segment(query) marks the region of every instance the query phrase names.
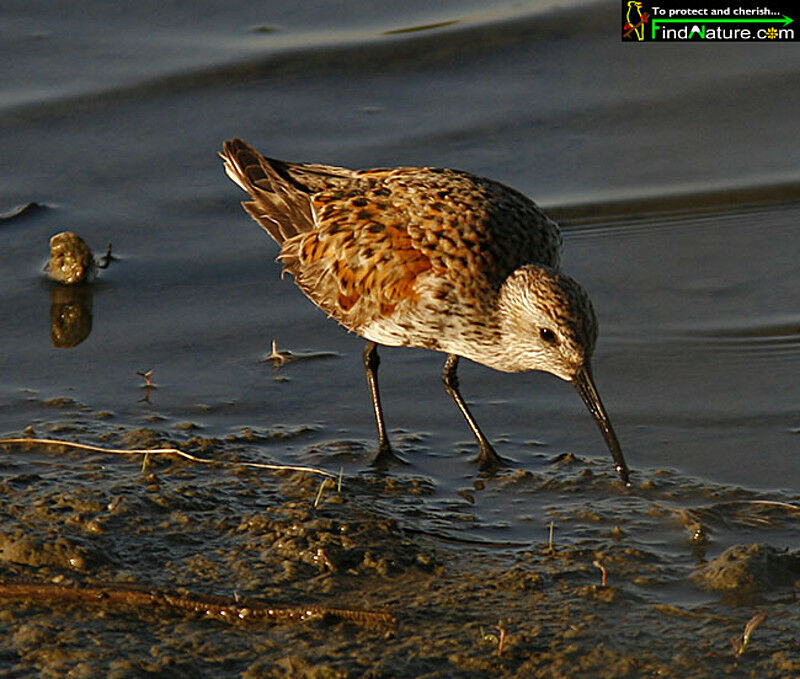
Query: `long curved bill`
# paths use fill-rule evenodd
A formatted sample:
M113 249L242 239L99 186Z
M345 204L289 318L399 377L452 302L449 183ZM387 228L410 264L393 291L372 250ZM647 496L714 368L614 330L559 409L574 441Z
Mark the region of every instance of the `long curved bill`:
M596 422L612 455L615 465L615 469L625 485L629 485L629 472L620 445L593 381L590 367L588 364L577 372L572 381L577 390Z

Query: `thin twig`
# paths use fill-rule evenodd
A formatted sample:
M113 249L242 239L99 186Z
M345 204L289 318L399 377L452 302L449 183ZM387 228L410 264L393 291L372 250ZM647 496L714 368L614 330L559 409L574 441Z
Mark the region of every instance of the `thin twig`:
M594 566L601 570L601 587L607 587L607 579L608 573L606 567L598 560L594 560L593 563Z
M790 503L778 501L766 500L742 500L738 501L733 501L723 504L732 505L745 504L769 506L779 508L790 510L796 512L800 512L800 506Z
M322 475L333 479L337 478L335 474L313 467L307 466L285 465L250 462L234 462L201 458L176 448L132 449L117 449L107 448L61 440L33 438L9 438L0 440L0 445L7 444L29 444L49 446L64 446L78 449L107 454L134 455L175 455L196 463L225 466L234 468L241 467L270 470L282 470L303 472Z
M325 488L329 481L329 478L325 478L321 483L314 502L314 508L317 508L322 498L323 492Z
M112 260L116 259L112 254L112 243L109 243L107 249L106 253L97 264L97 268L102 269L106 269L109 265Z
M498 621L497 627L499 634L497 652L498 657L502 656L505 649L505 644L508 638L508 632L504 625L503 627L502 621Z
M37 603L56 604L70 601L89 605L114 606L161 609L173 612L189 612L229 622L250 621L277 622L300 622L328 617L348 621L367 627L383 627L396 625L397 619L393 614L373 610L332 608L317 605L299 606L276 606L263 602L203 595L187 595L156 589L143 590L108 587L89 587L65 586L48 583L17 583L0 581L0 600L31 600Z
M766 617L766 613L762 612L755 615L749 620L744 629L741 639L735 637L730 640L734 648L736 658L739 658L746 650L750 640L750 638L755 629L763 622Z
M287 352L279 352L277 345L277 341L273 338L271 348L271 353L266 360L271 360L277 366L282 365L290 360L291 353Z
M152 381L152 375L155 370L151 369L146 371L136 371L136 374L140 376L145 379L145 383L141 388L152 389L157 388L155 384Z

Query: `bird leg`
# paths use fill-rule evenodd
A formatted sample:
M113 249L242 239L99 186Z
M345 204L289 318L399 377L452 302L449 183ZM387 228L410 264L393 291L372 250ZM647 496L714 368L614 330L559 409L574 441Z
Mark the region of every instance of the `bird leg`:
M457 374L458 356L453 354L449 354L444 366L442 374L445 389L454 401L465 419L479 446L479 453L477 461L481 469L491 470L503 465L504 461L495 451L483 433L469 410L467 405L460 393Z
M364 348L363 357L368 387L376 421L378 440L378 448L377 453L373 461L373 465L379 465L391 460L397 459L393 453L387 436L378 386L378 369L380 362L376 343L371 341Z

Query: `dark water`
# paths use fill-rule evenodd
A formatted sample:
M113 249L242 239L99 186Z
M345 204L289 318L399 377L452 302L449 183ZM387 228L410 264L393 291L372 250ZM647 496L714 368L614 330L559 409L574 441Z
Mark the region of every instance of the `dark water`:
M561 544L601 546L611 525L623 526L628 543L674 569L661 588L637 592L638 602L680 604L718 601L687 580L697 561L678 513L705 510L709 559L732 544L767 543L783 549L800 547L796 514L750 522L726 515L719 502L797 501L800 487L800 279L799 83L800 55L794 45L621 45L616 6L604 3L409 3L155 3L7 4L3 11L0 86L0 213L34 202L39 206L0 222L0 366L0 432L14 436L32 423L37 433L95 442L145 425L180 440L187 421L204 437L226 438L248 427L260 434L311 427L297 437L251 445L240 452L246 459L321 466L355 480L364 477L375 436L360 363L362 342L332 323L280 275L276 247L237 205L243 194L225 178L215 154L224 139L239 135L270 156L358 167L411 164L458 167L501 180L531 195L565 225L564 268L589 288L601 323L594 373L635 477L631 492L617 486L601 438L573 389L548 374L505 375L468 363L461 368L462 387L484 429L520 471L475 486L474 443L438 381L443 357L419 350L384 349L381 377L387 423L408 466L389 472L400 483L421 483L425 493L396 494L359 490L361 500L405 530L420 529L441 537L498 543L504 559L545 540L552 520ZM77 303L91 318L89 336L70 349L51 343L51 306L65 299L41 274L51 234L75 230L101 255L110 241L117 258ZM71 458L69 475L46 454L27 459L8 452L8 474L27 473L29 464L65 492L111 493L103 476L81 477L82 456ZM272 341L294 353L326 354L276 367L264 360ZM218 512L254 511L246 499L220 491ZM145 402L138 372L151 369L157 387ZM141 573L160 566L140 557ZM73 399L59 410L51 399Z

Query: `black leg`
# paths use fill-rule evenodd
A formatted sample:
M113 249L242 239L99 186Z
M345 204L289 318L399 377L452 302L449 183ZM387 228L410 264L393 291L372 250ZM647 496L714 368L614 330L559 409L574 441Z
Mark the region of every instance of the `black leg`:
M376 421L378 438L378 449L373 464L379 464L396 459L391 449L387 435L380 398L377 373L380 362L376 343L369 341L365 347L363 354L366 377Z
M442 373L442 379L447 393L452 397L476 439L479 446L479 455L477 459L479 466L483 469L495 469L504 464L504 460L496 453L476 422L459 391L459 383L457 375L458 355L449 354Z

